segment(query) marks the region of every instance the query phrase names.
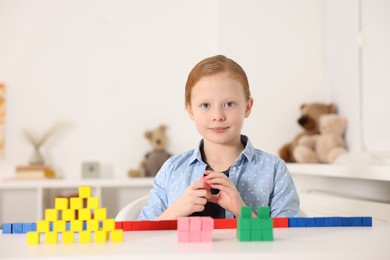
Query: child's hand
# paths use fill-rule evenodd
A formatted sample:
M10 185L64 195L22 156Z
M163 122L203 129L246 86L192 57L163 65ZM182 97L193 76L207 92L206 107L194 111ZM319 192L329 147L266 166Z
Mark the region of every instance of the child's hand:
M211 188L221 190L218 194L210 196L208 201L219 204L223 208L229 211L236 216L239 216L240 212L240 207L246 206L233 182L223 173L216 172L210 171L205 171L205 176L203 182L209 184Z
M201 181L196 182L192 182L190 186L186 190L184 194L174 203L158 217L158 220L169 219L176 219L182 217L188 216L195 212L202 212L204 209L208 199L212 196L209 190L209 185Z

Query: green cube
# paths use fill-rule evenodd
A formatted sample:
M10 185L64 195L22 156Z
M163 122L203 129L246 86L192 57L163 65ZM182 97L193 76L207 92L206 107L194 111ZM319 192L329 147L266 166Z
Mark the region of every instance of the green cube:
M251 207L245 206L246 207L241 207L240 212L240 218L252 218L252 211Z
M237 239L240 241L251 241L251 231L249 230L237 230Z
M267 218L269 219L261 219L261 230L272 230L273 228L273 223L271 218Z
M273 230L264 230L266 231L262 231L262 241L272 241L274 240L273 235Z
M251 221L251 229L254 230L261 230L263 229L263 225L262 221L263 221L262 219L254 218Z
M251 241L260 241L264 240L262 238L262 231L258 230L252 230L251 233Z
M237 218L237 229L244 230L251 230L251 225L252 219L243 218L239 218L238 220Z
M270 218L270 208L268 207L263 206L259 206L258 209L258 218Z

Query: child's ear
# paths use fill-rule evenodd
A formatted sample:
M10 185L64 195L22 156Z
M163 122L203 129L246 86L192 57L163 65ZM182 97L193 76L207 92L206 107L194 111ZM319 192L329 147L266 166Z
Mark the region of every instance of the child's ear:
M249 117L250 114L253 106L253 98L249 98L251 99L247 102L245 113L245 118Z
M191 119L193 120L193 111L190 104L187 104L186 107L186 111L188 115L190 118Z

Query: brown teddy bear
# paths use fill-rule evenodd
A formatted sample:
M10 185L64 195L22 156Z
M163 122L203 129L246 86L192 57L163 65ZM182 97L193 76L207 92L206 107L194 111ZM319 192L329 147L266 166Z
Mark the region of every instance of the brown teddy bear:
M281 159L288 163L297 162L294 156L293 152L296 146L299 139L304 136L309 136L319 134L318 120L321 115L335 113L337 112L337 108L335 104L331 103L330 104L318 103L309 103L305 104L302 104L300 108L300 116L298 119L298 124L303 128L303 132L299 133L291 142L287 143L280 148L278 152Z
M294 157L298 163L333 163L341 155L347 152L344 136L347 126L347 119L336 114L328 114L320 116L319 121L320 135L304 136L299 139L293 153Z
M127 174L131 177L138 177L142 176L149 177L154 177L157 173L163 164L167 159L171 157L171 154L166 151L166 147L168 139L166 133L165 134L166 129L166 125L160 125L158 128L151 131L145 131L145 138L149 140L153 148L153 150L145 155L145 158L141 162L138 169L130 169Z

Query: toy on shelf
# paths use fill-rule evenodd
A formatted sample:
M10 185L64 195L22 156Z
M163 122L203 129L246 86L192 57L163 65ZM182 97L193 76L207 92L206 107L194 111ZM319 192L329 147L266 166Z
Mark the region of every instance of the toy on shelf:
M318 121L321 115L329 114L333 114L337 112L337 108L335 104L331 103L330 104L320 103L307 103L301 105L300 110L300 115L297 122L302 127L302 131L298 134L289 142L283 145L278 151L279 156L287 163L293 163L297 161L294 155L294 150L298 143L300 138L314 135L319 134L319 128Z
M171 157L170 153L166 151L166 149L168 138L166 134L166 125L161 125L156 129L145 132L145 138L149 140L149 141L152 146L153 150L147 153L142 161L141 161L138 169L130 169L127 174L131 177L154 177L157 173L165 161Z
M344 136L347 128L347 119L336 114L329 114L323 115L319 118L319 124L320 134L316 135L301 137L294 151L294 156L297 162L304 163L334 163L337 159L339 157L347 152L346 144Z

